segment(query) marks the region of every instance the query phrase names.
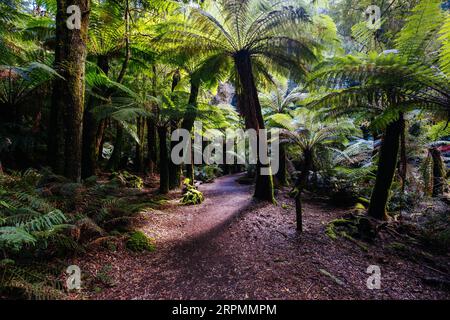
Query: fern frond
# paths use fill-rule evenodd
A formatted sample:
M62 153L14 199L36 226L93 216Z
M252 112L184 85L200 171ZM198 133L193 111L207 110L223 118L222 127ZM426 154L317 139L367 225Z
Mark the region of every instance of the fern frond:
M438 0L421 0L417 6L412 11L410 16L408 17L405 25L400 32L396 40L396 47L402 56L406 57L410 61L421 61L425 56L425 52L435 37L443 21L443 12L441 8L442 1Z

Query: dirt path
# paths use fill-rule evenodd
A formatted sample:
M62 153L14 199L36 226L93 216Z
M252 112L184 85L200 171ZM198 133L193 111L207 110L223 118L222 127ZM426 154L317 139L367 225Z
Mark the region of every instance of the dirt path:
M328 238L324 232L326 223L343 214L343 210L328 207L323 201L306 200L304 217L305 231L300 237L295 231L292 201L283 193L278 195L278 206L254 202L251 196L251 188L235 183L237 176L228 176L216 180L213 184L204 185L200 187L207 200L200 206L184 207L173 203L165 211L148 213L143 231L157 240L157 250L151 253L133 254L123 249L114 252L104 251L92 253L81 261L82 270L95 274L103 266L111 266L108 276L114 285L96 293L89 293L91 299L420 299L450 298L448 292L424 284L423 277L438 275L420 263L401 259L380 246L374 245L366 252L351 242L343 240L335 241ZM382 268L382 290L368 290L366 284L368 266L376 264Z

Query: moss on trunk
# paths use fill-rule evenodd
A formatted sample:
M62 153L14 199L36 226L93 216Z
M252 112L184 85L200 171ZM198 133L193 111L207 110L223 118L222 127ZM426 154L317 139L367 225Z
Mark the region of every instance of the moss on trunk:
M56 135L49 138L49 158L56 162L60 153L58 139L58 135L60 131L59 112L63 111L64 149L64 175L74 181L79 181L81 177L82 145L82 132L85 91L85 70L87 37L89 20L90 4L90 0L71 0L73 1L57 0L56 29L55 66L56 70L64 77L64 80L59 78L54 81L53 104L51 111L50 135ZM72 30L67 27L66 22L70 14L66 12L68 5L77 5L80 9L82 14L81 19L81 28Z
M442 196L444 192L445 178L446 174L445 173L445 167L444 162L442 158L441 153L437 148L431 148L430 152L432 159L433 167L432 165L433 177L433 190L432 195L433 197L437 197Z

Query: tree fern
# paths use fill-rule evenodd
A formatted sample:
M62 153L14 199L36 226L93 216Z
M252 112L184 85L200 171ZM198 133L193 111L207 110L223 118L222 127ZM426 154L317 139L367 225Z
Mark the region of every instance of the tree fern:
M61 230L69 220L60 210L54 209L52 205L46 200L36 194L34 190L35 185L25 189L21 186L23 183L21 176L15 177L7 176L3 175L0 180L0 193L3 199L0 205L0 248L8 249L15 251L19 250L24 246L33 246L43 239L41 236L43 232L51 232L57 229ZM28 178L32 175L30 171L24 174ZM35 184L37 180L31 179Z
M28 244L32 245L36 244L37 240L35 237L21 227L7 226L3 226L5 227L0 227L0 247L4 250L19 251L23 246Z
M445 22L442 26L440 33L439 31L440 36L439 40L442 42L442 46L440 52L440 64L441 70L445 73L448 78L450 78L450 13L446 13L446 18Z
M415 61L419 61L424 58L424 54L434 39L443 21L443 12L441 8L442 0L422 0L412 11L410 16L408 17L405 25L399 34L396 40L396 47L399 51L401 55L405 56L408 60Z

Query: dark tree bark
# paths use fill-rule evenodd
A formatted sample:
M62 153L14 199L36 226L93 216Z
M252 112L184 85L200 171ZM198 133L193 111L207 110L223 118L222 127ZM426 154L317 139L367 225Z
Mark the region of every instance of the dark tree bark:
M144 159L145 127L145 119L141 117L140 116L137 120L137 132L140 142L136 144L135 166L135 170L139 173L143 173L144 171Z
M296 230L301 233L303 231L302 216L303 212L301 196L301 192L299 189L295 197L295 201L296 219Z
M387 220L386 208L389 196L390 190L393 180L397 163L399 150L401 130L402 128L401 120L400 119L388 125L385 131L380 151L375 185L373 189L368 212L371 217L381 220Z
M169 162L167 142L167 127L158 127L159 144L160 156L159 166L160 176L160 194L167 194L169 191Z
M61 132L64 131L64 175L74 181L79 181L81 177L82 139L82 126L84 106L86 46L89 20L90 0L57 0L56 28L55 68L65 80L57 78L54 82L49 134L49 160L58 172L61 152L60 146ZM81 29L68 29L66 22L70 15L66 11L71 4L79 7L81 12ZM61 117L63 121L63 131L61 127Z
M157 142L157 136L156 125L153 119L148 117L147 122L147 135L148 163L147 168L148 166L148 171L149 175L153 175L154 174L156 170L157 158L157 150L156 146Z
M192 133L193 126L197 116L198 100L199 90L200 84L195 80L191 80L190 85L190 94L188 104L188 108L185 113L181 127L186 130ZM187 178L189 178L192 185L195 181L194 173L193 148L193 142L191 141L190 151L191 153L191 163L186 164L186 168Z
M407 173L407 164L406 143L406 124L403 113L402 113L399 120L401 124L401 128L400 147L400 163L399 172L402 182L402 192L404 193L406 187Z
M169 160L169 189L172 190L177 189L181 187L181 166L179 165L174 164L171 158ZM177 124L176 122L173 122L171 126L171 132L172 132L178 129ZM174 141L170 141L170 152L177 144L178 143ZM170 153L169 156L170 158Z
M96 142L97 158L99 163L103 158L103 148L105 140L105 133L106 129L108 126L108 120L106 119L102 119L99 124L97 130L96 138Z
M312 154L310 150L304 150L304 160L302 165L302 169L300 175L297 180L296 185L296 194L295 198L296 214L296 219L297 231L301 232L303 231L302 216L303 212L302 207L302 200L301 198L303 190L307 187L308 177L309 177L309 173L312 167Z
M280 144L279 155L280 159L279 160L280 165L279 166L279 170L276 175L275 174L278 183L282 186L287 186L288 184L286 165L287 158L286 160L286 147L284 144Z
M170 144L169 155L169 189L172 190L179 188L181 185L181 166L174 164L170 156L171 151L177 144L176 142L170 141L169 146ZM179 70L177 69L174 74L172 78L172 86L171 88L172 94L181 79L181 75ZM172 120L170 127L171 132L179 128L176 120Z
M95 98L91 97L88 102L86 110L84 114L83 121L83 133L82 156L82 179L95 175L97 162L98 157L97 156L96 144L97 122L93 116L92 111L95 106L96 102Z
M180 70L178 68L174 73L172 78L172 82L171 91L173 93L175 89L179 82L180 82L181 78Z
M246 50L242 50L235 54L234 57L235 64L239 75L238 96L238 103L239 110L244 117L247 130L248 129L255 129L257 132L261 129L265 128L260 104L254 78L250 53ZM274 192L272 175L261 175L261 169L268 166L262 164L258 152L257 153L257 166L256 181L254 197L258 199L275 202L274 196ZM258 146L266 141L259 141L258 137Z
M123 127L119 124L117 122L116 131L116 135L115 139L113 152L110 159L108 164L108 168L113 171L117 171L119 168L122 155L124 133L124 131Z
M101 124L105 123L105 120L97 120L92 113L93 109L101 103L96 97L91 97L87 105L87 108L84 113L83 122L82 170L82 178L87 178L96 174L100 151L98 138L100 132L100 140L103 134L103 129ZM109 69L109 60L107 56L99 56L97 59L97 66L102 70L105 75L108 75Z
M148 165L148 171L151 176L155 173L157 164L157 131L156 120L150 116L147 120L147 133L148 159L147 157ZM152 90L151 94L155 97L157 96L157 75L156 66L152 65L153 76L152 77ZM156 106L153 106L153 112L155 112Z
M63 130L64 126L63 119L63 115L61 107L60 97L58 92L61 85L60 81L55 80L53 84L52 102L50 109L50 116L49 123L47 149L47 159L49 165L55 173L60 174L64 174L64 165L65 161L64 150L64 134Z
M441 153L437 148L432 148L431 147L430 152L432 158L433 168L433 188L432 197L437 197L442 196L444 192L445 178L446 174L445 173L445 166L442 158Z

